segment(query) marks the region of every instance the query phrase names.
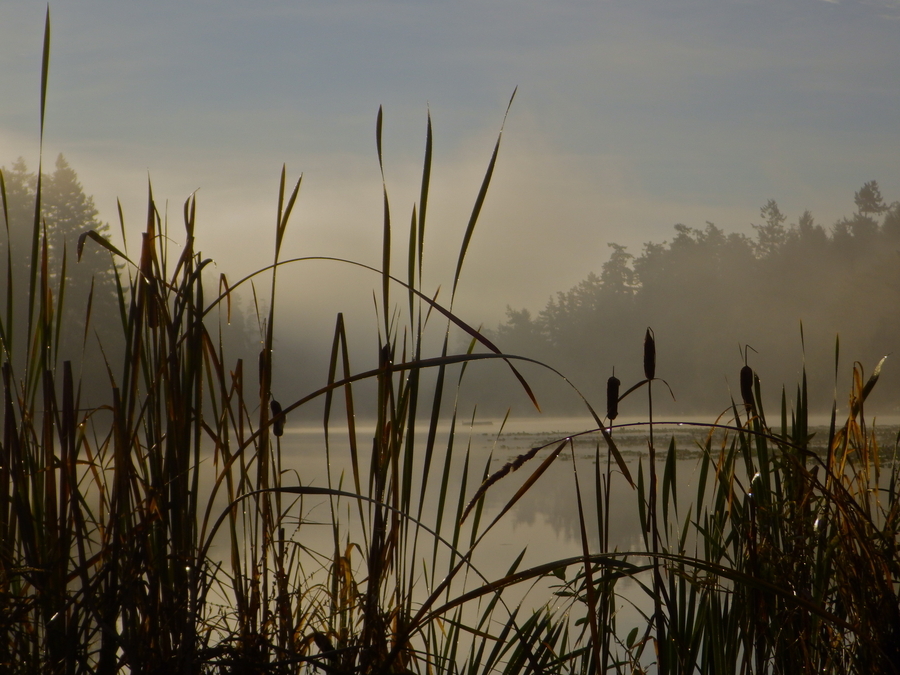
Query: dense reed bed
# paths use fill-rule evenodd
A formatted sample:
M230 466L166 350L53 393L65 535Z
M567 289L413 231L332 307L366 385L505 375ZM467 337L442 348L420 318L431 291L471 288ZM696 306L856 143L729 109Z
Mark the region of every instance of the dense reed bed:
M83 406L77 364L57 359L66 273L51 271L37 185L28 288L15 288L10 274L2 323L3 428L0 476L0 670L12 673L421 673L618 672L698 673L897 672L900 667L900 633L897 472L891 448L879 448L865 418L865 403L878 378L855 366L847 419L839 421L835 406L824 453L812 451L805 379L770 425L758 382L748 365L741 372L741 400L708 430L695 494L679 494L675 486L678 448L655 433L652 398L667 386L656 377L655 337L649 329L644 340L644 379L623 393L611 377L605 420L585 401L599 434L594 475L573 474L573 498L578 502L582 555L520 570L520 555L500 578L482 578L471 559L484 537L574 441L569 437L523 455L494 473L489 458L474 456L461 437L454 399L466 371L487 359L502 359L536 406L538 400L516 367L528 358L508 355L452 312L456 287L498 157L499 135L463 234L448 304L440 304L421 286L433 145L429 118L419 200L399 238L385 187L381 270L369 268L378 287L378 367L355 372L342 316L337 316L327 376L318 389L295 401L277 402L271 394L279 270L306 260L286 257L282 245L301 185L280 174L272 265L242 280L212 279L195 237L195 197L183 205L183 231L170 230L151 192L137 256L89 231L77 245L105 247L117 272L123 358L105 363L109 394L101 405ZM280 444L287 416L313 401L324 401L321 447L330 467L327 486L304 486L285 463ZM252 366L227 354L220 333L234 292L254 282L268 286L262 350ZM633 474L615 444L617 412L647 390L647 454ZM612 482L625 482L641 515L644 550L610 551L609 524L621 507L610 500ZM644 628L624 633L616 627L625 579L633 579L650 601ZM305 498L328 504L330 545L317 551L306 545ZM525 482L491 523L483 519L484 496L514 470L529 472ZM543 579L556 583L556 594L531 605L506 600L510 590ZM373 409L360 410L353 391L366 380L378 387ZM451 352L451 330L465 332L472 344L463 354ZM442 336L437 353L423 352L429 329ZM594 482L596 501L581 498L585 480ZM601 550L587 543L595 515ZM17 321L16 304L25 302L25 338ZM450 493L450 471L461 471L460 490ZM43 113L49 46L49 22L44 51ZM357 418L374 420L374 433L362 433ZM379 112L375 130L380 164L382 118ZM402 262L405 278L392 277L395 260Z

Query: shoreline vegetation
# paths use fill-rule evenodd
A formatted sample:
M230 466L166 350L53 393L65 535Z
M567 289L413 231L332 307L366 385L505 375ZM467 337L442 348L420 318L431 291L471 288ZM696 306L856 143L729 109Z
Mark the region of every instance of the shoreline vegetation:
M308 260L289 257L282 245L302 182L280 173L271 265L241 280L214 278L195 238L195 195L185 201L182 226L169 228L149 188L146 221L138 246L114 245L100 225L81 233L74 250L53 243L53 218L45 210L49 187L38 165L24 275L14 270L24 256L11 229L5 178L0 182L7 236L7 284L0 325L3 398L0 495L0 670L12 673L494 673L900 673L898 444L881 445L866 413L883 365L855 365L844 416L833 396L826 437L810 435L811 396L804 368L794 391L782 390L775 414L763 410L763 388L745 349L736 397L694 447L699 478L691 495L677 492L678 442L660 426L659 403L670 396L669 384L657 376L656 334L643 327L643 355L632 379L605 376L605 397L582 396L597 459L588 474L573 465L568 498L576 503L581 554L523 568L521 551L501 577L483 578L472 561L487 535L517 502L530 499L550 465L575 456L573 435L543 443L502 464L472 453L465 432L479 418L463 414L459 398L465 381L493 361L537 409L543 394L523 374L526 366L554 370L529 357L511 353L453 313L456 288L500 152L501 127L462 237L447 305L421 285L432 156L432 127L428 117L419 201L397 222L385 185L381 269L335 259L334 264L367 269L377 288L379 363L368 371L355 370L342 314L336 317L326 379L319 388L295 400L275 400L272 384L279 272ZM286 465L281 445L286 422L313 401L322 406L321 451L329 468L326 486L304 485L300 467ZM263 346L250 362L232 355L223 336L235 292L251 287L258 303ZM642 550L610 550L610 532L620 505L611 500L614 486L640 514ZM646 456L630 464L617 446L615 420L626 413L644 415ZM73 311L79 314L75 353L100 349L103 400L87 402L82 376L84 362L70 357ZM93 251L109 258L106 275L76 301L67 288L71 270ZM642 626L622 634L617 618L624 584L636 585L649 602ZM311 499L327 504L329 543L322 551L304 545ZM485 518L484 498L513 471L526 479L496 516ZM511 593L549 579L556 589L538 611L508 599ZM110 289L118 334L92 331L100 288ZM41 87L41 139L51 46L48 10ZM377 390L370 406L356 395L365 382ZM379 110L375 135L382 174L382 116ZM440 335L436 352L425 352L426 332ZM465 334L469 348L451 351L455 334ZM357 428L357 419L372 419L374 431ZM452 492L450 471L460 472Z
M834 397L834 335L840 335L841 350L868 364L893 351L900 331L900 317L891 309L900 305L897 258L900 247L900 201L886 202L876 181L870 180L854 193L855 213L823 228L808 209L791 225L773 198L760 208L761 223L753 225L755 237L726 231L710 222L703 229L676 224L671 241L645 243L641 254L633 254L620 244L610 243L610 255L598 274L592 273L571 289L556 293L539 312L507 307L507 317L490 335L507 350L550 363L569 376L591 400L602 398L604 381L614 367L624 380L640 376L632 357L634 337L651 324L661 337L659 347L666 377L677 384L678 403L668 402L668 409L677 415L719 412L731 389L737 396L737 381L728 382L725 375L735 370L738 345L751 345L748 355L741 354L771 387L799 380L801 363L807 365L812 411L827 412ZM877 412L898 415L899 382L893 377L881 385L883 400ZM572 410L578 403L557 396L546 408L558 415ZM489 387L497 396L501 411L512 396L509 389Z

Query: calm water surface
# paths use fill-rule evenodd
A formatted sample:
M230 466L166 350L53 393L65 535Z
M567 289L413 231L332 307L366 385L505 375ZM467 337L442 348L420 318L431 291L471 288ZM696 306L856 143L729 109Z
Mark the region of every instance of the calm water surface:
M422 521L430 527L441 526L444 537L451 536L460 494L465 502L474 496L486 466L491 474L535 447L541 447L535 457L493 485L488 491L479 530L483 531L562 439L573 438L554 462L520 500L492 527L475 551L471 562L489 580L501 578L524 549L521 569L582 554L576 490L577 479L587 523L587 535L592 554L603 552L597 526L595 470L605 475L608 461L605 443L599 433L575 435L596 427L591 419L531 418L502 424L501 419L457 428L451 445L448 426L442 428L436 445L432 469L423 504ZM289 426L280 440L285 485L329 486L329 468L332 486L353 492L346 430L330 429L330 466L321 426ZM663 425L653 428L659 472L672 437L678 449L676 472L681 519L696 498L701 443L709 432L705 428L677 425ZM607 551L642 551L647 549L639 521L637 493L629 486L613 461L610 494L610 533ZM302 513L302 523L292 535L309 548L328 555L332 545L331 514L327 498L307 497L298 508ZM617 631L624 636L633 627L646 625L641 613L652 612L652 603L635 581L624 579L617 586L620 597ZM647 472L649 429L645 425L614 429L613 435L631 473L636 481L640 463ZM525 587L504 593L508 603L523 601L526 606L537 607L554 598L552 588L559 581L545 578L525 596ZM339 510L343 530L342 540L361 541L354 511L345 499ZM446 487L449 503L439 524L437 514L443 462L449 450L453 458ZM363 462L360 479L365 481L374 428L362 426L356 431ZM414 495L420 494L427 426L417 437ZM432 539L422 537L416 564L424 569L430 560ZM882 426L882 446L890 446L897 433L897 426ZM471 574L455 587L457 593L480 585L475 574ZM420 591L423 595L434 582L423 572ZM462 529L467 544L473 518ZM815 428L819 438L827 437L827 427ZM469 472L464 473L464 455L469 452ZM716 436L712 448L721 447L721 436Z

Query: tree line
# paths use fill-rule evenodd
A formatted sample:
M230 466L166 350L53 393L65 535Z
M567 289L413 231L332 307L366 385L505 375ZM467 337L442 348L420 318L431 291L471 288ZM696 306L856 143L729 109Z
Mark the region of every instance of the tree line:
M27 346L33 352L37 345L24 345L24 341L33 339L36 333L28 334L29 325L40 326L48 317L38 317L39 303L34 295L40 292L42 275L46 277L47 306L58 315L59 321L46 323L59 326L58 350L49 356L56 364L70 359L89 387L108 382L106 362L115 363L121 350L121 325L115 267L109 252L97 246L85 246L79 261L78 238L86 230L93 230L102 236L108 236L109 225L99 220L93 198L85 193L75 171L60 153L53 171L40 176L40 207L35 230L38 177L21 158L2 170L0 225L5 227L4 236L0 236L0 257L3 359L11 363L14 376L24 372L24 364L15 360L24 358Z
M702 229L676 224L672 240L646 243L638 256L616 243L609 243L611 251L599 274L592 273L574 287L553 296L539 312L509 308L495 336L504 352L534 357L560 370L602 410L603 387L613 371L625 383L639 380L641 340L648 325L655 330L659 355L659 376L667 380L676 399L667 405L681 413L717 411L727 406L729 394L737 391L737 376L745 355L770 395L780 397L782 384L791 398L806 363L813 405L820 411L829 410L837 383L838 403L849 388L851 363L858 359L870 373L879 358L896 350L900 327L900 202L885 203L876 180L867 182L854 194L855 212L825 228L807 210L792 224L773 199L762 206L752 237L738 232L728 233L709 221ZM885 411L897 413L898 378L887 377L880 396ZM577 412L578 402L570 396L552 396L543 406L555 412ZM556 379L538 372L535 376L546 383ZM641 414L646 408L636 403L632 413ZM836 374L836 351L842 356Z
M49 356L56 365L70 359L85 386L82 402L86 405L106 403L97 396L108 396L110 383L115 384L121 374L124 330L130 291L127 281L120 282L116 261L108 250L89 240L79 251L79 238L89 229L108 239L111 233L109 224L101 221L92 196L86 194L76 172L61 153L52 172L40 175L40 209L37 214L37 239L35 233L38 174L29 170L23 157L0 169L0 226L6 226L0 239L0 360L11 363L14 377L24 371L25 340L34 339L35 331L28 335L28 325L40 326L41 317L37 316L38 302L30 299L41 288L41 275L47 275L48 304L57 316L50 324L59 327L58 350ZM252 339L246 315L236 305L229 318L235 326L224 333L224 340L244 357L252 356Z
M648 325L656 332L660 377L670 383L675 400L656 399L678 413L709 413L726 407L745 355L771 395L778 396L784 384L790 397L806 363L813 407L826 412L834 395L848 389L852 361L858 360L870 371L879 358L896 350L900 327L900 202L885 202L876 181L868 181L854 195L855 212L825 228L806 210L791 224L774 199L765 202L751 236L706 223L702 229L676 223L672 240L645 243L637 256L618 243L609 243L610 254L600 268L569 290L556 293L539 312L508 308L505 320L490 334L504 352L540 360L561 372L601 411L607 379L614 372L626 386L641 379L642 338ZM53 356L80 364L85 380L108 390L109 364L118 363L123 319L115 265L109 252L98 246L85 246L80 259L76 254L79 235L89 229L108 237L110 230L62 154L52 172L42 176L37 255L33 240L37 178L21 158L3 170L0 200L6 237L0 235L0 322L5 355L12 353L9 345L26 337L32 260L49 275L54 305L63 315L60 353ZM468 370L465 381L484 412L500 413L523 394L498 363ZM545 411L577 414L585 409L558 377L543 369L524 366ZM891 376L890 361L879 389L882 409L891 413L900 413L900 378ZM236 311L237 327L229 333L241 353L252 353L249 320ZM836 373L835 363L838 346L842 358ZM637 404L630 412L640 415L644 410Z

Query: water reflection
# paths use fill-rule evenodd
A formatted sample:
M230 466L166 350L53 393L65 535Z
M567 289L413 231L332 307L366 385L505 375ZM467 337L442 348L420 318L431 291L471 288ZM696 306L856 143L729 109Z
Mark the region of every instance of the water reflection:
M602 552L598 526L597 486L605 484L608 463L610 467L610 524L608 551L646 550L640 524L637 495L608 456L605 443L598 432L584 433L596 426L591 419L530 418L502 427L500 420L492 420L461 431L457 428L453 450L455 457L446 488L451 500L458 496L463 476L463 454L468 447L471 459L465 498L470 499L480 484L481 474L490 456L490 474L534 448L542 447L533 459L499 481L487 491L483 524L494 518L562 439L572 438L556 460L504 518L505 523L486 539L485 546L503 548L537 547L545 554L551 552L559 557L581 553L581 536L575 487L576 473L586 519L588 542L592 552ZM675 493L679 496L678 506L685 512L696 496L699 462L708 435L714 453L725 445L725 430L692 425L693 420L654 427L658 471L673 440L677 449ZM328 470L321 427L289 427L281 441L285 469L294 471L303 485L328 485ZM635 482L641 465L647 472L649 429L646 425L626 426L613 429L613 437ZM344 473L344 489L350 489L348 443L338 430L331 430L331 476L335 484ZM438 441L428 491L429 496L436 499L441 464L447 447L446 435ZM897 432L895 426L881 426L882 447L890 445ZM813 428L813 447L827 439L827 427ZM358 429L361 448L367 448L373 429ZM426 434L424 428L417 439L419 459L424 452ZM418 490L421 458L413 472ZM434 503L426 503L425 517L433 514ZM744 485L748 484L743 476L738 476Z
M498 421L457 431L452 448L453 458L445 487L450 503L441 523L437 523L437 502L442 463L448 449L447 428L437 446L421 520L432 526L442 525L445 536L455 528L456 498L463 491L465 501L475 495L486 467L491 474L534 448L541 448L531 460L496 483L487 492L479 532L488 526L562 440L570 439L555 461L487 534L472 559L474 566L489 580L501 578L524 548L520 569L582 554L576 476L585 518L587 541L592 554L607 551L645 551L650 548L642 533L638 495L607 455L606 445L598 432L580 434L594 426L591 420L538 419L502 427ZM693 426L688 421L653 428L657 456L657 469L661 474L671 441L677 447L674 488L679 511L670 503L670 541L676 541L685 518L695 519L707 504L696 504L701 460L707 439L715 455L727 445L725 431ZM288 428L280 441L284 468L294 472L304 485L328 486L328 473L321 428ZM652 612L652 601L638 580L624 578L617 585L617 632L624 637L633 627L645 627L647 615ZM302 512L307 523L297 533L309 549L327 553L332 545L328 499L305 499ZM615 428L612 434L635 482L642 467L647 482L649 429L644 425ZM351 490L347 439L336 430L332 431L331 466L332 485L337 485L343 472L343 489ZM598 520L598 485L604 486L610 472L608 545L602 545ZM416 440L413 494L419 494L426 432L424 428ZM554 579L544 579L535 588L528 603L535 607L553 599ZM879 435L882 448L892 447L898 427L881 426ZM737 481L748 491L752 485L741 461L735 468ZM813 447L821 446L828 435L828 428L814 427ZM374 429L359 430L359 448L369 448ZM464 453L468 448L470 459L466 485L462 491ZM505 594L511 604L519 601L525 589L514 589ZM480 583L473 573L465 583L467 590ZM707 477L707 492L711 491L714 468ZM418 550L423 561L431 543ZM694 542L687 540L687 551L690 555ZM353 528L352 518L341 524ZM460 541L468 542L468 530Z

